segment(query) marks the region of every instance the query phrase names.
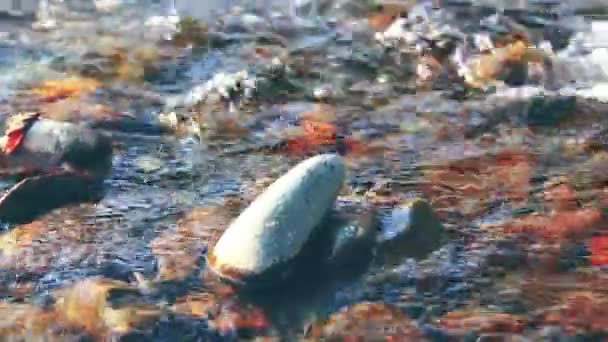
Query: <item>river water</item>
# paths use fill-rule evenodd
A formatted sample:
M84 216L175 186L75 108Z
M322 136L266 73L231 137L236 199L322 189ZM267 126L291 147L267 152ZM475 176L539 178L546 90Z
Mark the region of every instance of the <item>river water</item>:
M341 9L329 11L339 22L326 31L285 24L286 45L255 39L242 39L223 47L210 46L185 52L155 39L133 12L96 20L76 20L73 27L45 33L32 32L25 21L0 18L0 31L8 32L0 48L0 113L5 117L22 108L34 108L54 117L96 119L134 118L138 122L158 126L161 107L140 95L128 97L107 93L107 89L132 89L165 98L182 93L222 72L228 73L271 65L273 58L289 52L294 67L301 67L298 82L306 91L273 94L251 113L220 112L211 121L212 132L161 134L137 131L108 131L114 142L113 173L105 182L106 191L99 203L84 203L54 210L26 225L7 224L0 240L0 310L7 319L0 327L2 338L68 340L96 339L205 341L256 338L272 340L326 339L347 340L360 331L374 332L357 340L423 340L476 340L480 335L491 340L604 340L608 333L605 317L608 255L604 219L593 219L605 204L606 141L596 136L606 126L605 103L578 98L574 107L567 96L541 97L542 104L511 105L507 98L486 104L487 93L466 100L441 96L447 90L417 90L406 65L385 59L369 41L358 43L356 33L333 35L361 12L354 0ZM252 148L292 129L302 120L318 120L355 141L345 157L349 169L346 188L338 202L337 211L359 210L362 193L378 208L381 221L409 198L427 198L446 227L447 237L438 249L434 236L390 243L377 254L356 250L349 266L317 270L313 260L294 281L267 293L241 293L217 280L205 270L206 251L234 216L266 185L305 157L336 147L318 142L306 147L264 153ZM44 80L58 80L77 73L78 66L89 62L81 54L113 41L132 49L145 45L165 55L160 67L142 81L111 76L102 79L103 86L92 95L54 100L33 100L24 93ZM357 303L373 308L358 314L347 310L326 323L325 317ZM395 329L411 324L420 335L395 334ZM372 303L398 308L399 314L386 316L386 307L374 311ZM315 90L332 91L329 101L313 97ZM6 179L4 189L14 183Z

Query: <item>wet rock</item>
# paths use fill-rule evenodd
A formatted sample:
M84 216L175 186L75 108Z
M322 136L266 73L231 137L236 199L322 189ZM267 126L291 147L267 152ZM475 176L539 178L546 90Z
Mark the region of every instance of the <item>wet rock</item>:
M547 325L555 326L559 326L566 336L590 336L605 339L608 334L608 320L606 314L608 307L608 299L600 293L587 291L575 291L564 295L561 308L550 311L545 315L544 320Z
M444 287L446 283L446 279L438 272L430 270L424 270L416 274L414 279L416 288L418 292L425 293L429 293L437 291Z
M270 329L270 323L264 312L260 308L252 307L236 304L225 306L216 319L210 322L210 327L218 331L223 337L250 338L262 335L267 335Z
M98 103L98 100L91 97L70 97L46 104L42 106L41 110L43 118L60 121L73 122L73 123L106 118L111 118L117 114L109 107Z
M135 279L133 268L129 265L121 261L115 260L110 260L102 262L99 266L99 271L101 275L106 278L126 282L128 282Z
M554 125L576 113L577 107L577 101L575 97L569 96L559 96L552 99L544 96L542 97L534 97L528 104L526 120L530 125Z
M530 237L535 237L543 239L551 239L548 241L556 241L579 238L588 234L601 226L602 220L602 214L600 209L594 208L586 209L568 210L552 214L547 216L531 215L525 217L506 224L504 228L505 232L509 234L520 234L524 233Z
M608 149L608 129L603 128L594 132L588 136L584 137L582 141L576 141L581 145L584 150L588 152L592 152L607 151ZM582 150L579 147L578 151Z
M85 175L91 178L103 178L109 174L112 164L112 145L108 138L84 125L75 124L44 119L39 118L39 114L25 114L14 115L6 123L5 135L0 140L0 144L3 153L0 160L0 164L5 173L32 172L40 172L44 173L63 168L68 171Z
M34 85L33 89L30 91L33 96L44 102L53 102L59 99L71 97L77 97L94 92L96 90L101 87L101 83L95 79L79 77L68 77L68 78L57 80L50 80L41 82L40 84Z
M608 182L608 179L603 171L608 165L608 153L602 151L602 152L595 153L587 160L572 167L572 170L568 178L570 185L571 183L575 189L587 189L601 187Z
M592 302L599 299L601 301L606 299L602 289L606 286L608 279L604 273L592 272L582 269L581 271L546 274L533 274L532 276L524 278L521 284L523 298L530 307L545 309L538 313L542 316L552 310L545 310L548 309L565 309L564 305L560 307L555 307L556 304L565 304L568 298L579 297L583 298L591 296L594 298L587 298ZM538 314L534 316L538 319ZM593 297L594 292L597 296Z
M80 329L101 336L111 334L121 335L129 332L137 327L141 327L146 323L159 319L161 312L156 306L130 303L141 296L138 290L123 282L98 278L90 278L76 283L69 287L58 290L55 295L56 299L54 309L65 326ZM127 296L134 296L129 300Z
M545 70L545 65L548 58L544 51L528 46L527 42L523 40L518 40L503 47L495 48L490 45L491 54L481 54L475 58L471 58L459 66L459 72L464 78L467 85L472 88L479 89L487 89L501 85L518 86L528 83L534 79L536 69L542 70L541 75Z
M218 303L219 298L211 293L198 293L196 294L192 294L182 298L177 299L176 303L171 306L171 311L178 314L195 317L200 319L205 318L210 318L217 314L217 311L220 306L219 301Z
M178 298L175 304L171 306L171 311L177 314L194 318L208 320L208 327L215 331L225 339L234 338L246 339L269 334L271 329L271 325L269 320L265 313L258 307L251 305L239 303L235 298L226 298L222 296L211 293L194 293L184 297Z
M515 243L498 241L496 248L489 252L487 257L487 261L489 266L502 266L508 269L516 269L521 266L525 261L525 251L521 250L523 249Z
M9 118L6 123L6 133L0 140L1 149L0 162L3 176L16 176L42 173L42 175L25 179L18 183L2 197L0 207L0 217L7 221L16 222L24 222L49 210L68 204L99 199L103 189L102 185L103 179L110 173L112 162L112 147L109 140L94 130L81 125L42 119L36 114L21 114ZM44 193L51 196L39 196Z
M261 277L297 256L323 218L331 208L342 185L345 175L345 169L341 156L326 154L307 159L296 166L276 181L245 210L230 226L214 247L209 257L209 264L212 270L227 280L243 284Z
M83 202L95 201L99 200L102 193L99 183L90 181L89 179L68 173L63 174L47 175L26 178L18 183L0 197L0 220L13 223L25 223L51 210L71 204Z
M450 312L436 322L439 326L448 331L450 336L459 337L467 336L468 334L506 333L517 333L522 331L528 323L526 319L522 317L508 314L485 311L472 311L468 312Z
M367 210L360 214L358 218L349 220L341 224L336 225L334 236L335 236L328 262L334 267L345 267L360 262L364 263L369 262L372 258L371 254L373 249L374 239L379 225L377 214L375 210Z
M331 315L327 320L318 322L313 324L307 336L310 340L338 340L351 339L355 341L362 341L373 340L381 336L387 339L397 339L401 341L426 341L424 336L405 315L399 308L392 306L388 304L365 302L346 307L340 311Z
M406 257L412 258L421 259L438 249L445 243L445 229L439 218L429 203L421 199L417 199L393 209L389 216L385 218L376 239L378 244L376 258L385 263L391 264L398 263Z
M491 127L501 122L512 120L520 121L535 126L555 126L568 119L572 119L578 111L586 112L592 105L589 101L579 98L566 91L552 91L534 86L526 86L501 89L481 100L472 99L463 103L467 111L483 114L485 123L472 128L472 133L485 133Z
M368 25L374 30L380 32L387 30L390 25L398 18L407 18L410 10L414 5L414 1L373 1L375 7L368 18Z
M432 206L427 202L421 199L417 199L396 208L392 210L388 217L384 221L380 234L378 234L378 242L384 242L400 238L401 235L415 231L423 232L433 236L440 240L443 234L444 228L436 215L434 214Z

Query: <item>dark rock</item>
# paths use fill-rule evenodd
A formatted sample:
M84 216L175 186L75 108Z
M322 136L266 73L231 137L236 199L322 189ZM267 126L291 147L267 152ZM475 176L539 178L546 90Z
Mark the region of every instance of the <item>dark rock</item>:
M515 249L502 249L502 248L494 251L488 255L487 261L489 266L500 266L504 267L508 269L515 269L522 266L525 262L525 253L519 250Z
M425 272L423 271L415 277L417 291L422 293L438 291L440 289L445 285L445 281L444 277L440 274L436 272L431 272L429 271Z
M55 209L71 204L83 202L95 201L99 200L103 192L99 183L77 175L69 173L49 175L27 178L18 183L14 186L0 198L0 220L12 223L26 223L43 214Z

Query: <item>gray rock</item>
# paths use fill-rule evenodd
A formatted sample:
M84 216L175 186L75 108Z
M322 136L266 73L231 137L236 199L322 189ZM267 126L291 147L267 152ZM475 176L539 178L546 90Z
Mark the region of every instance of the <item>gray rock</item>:
M14 170L30 171L34 170L43 172L59 168L64 168L71 171L84 172L93 177L102 179L111 171L112 161L112 145L109 139L98 132L83 125L75 124L44 119L39 119L33 121L25 133L22 144L12 153L2 155L2 168L6 171ZM1 138L3 147L8 140L6 136Z
M315 229L330 210L342 186L345 175L345 167L341 157L332 153L313 157L302 162L277 180L244 211L232 223L221 237L208 257L210 269L222 278L238 284L246 284L266 275L297 256L311 237Z

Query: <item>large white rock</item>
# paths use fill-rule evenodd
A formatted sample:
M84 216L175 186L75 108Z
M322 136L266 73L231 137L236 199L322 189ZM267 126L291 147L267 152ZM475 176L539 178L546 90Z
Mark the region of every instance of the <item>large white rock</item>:
M341 188L345 177L345 166L340 155L326 154L313 157L302 162L278 179L244 211L228 228L216 244L209 257L209 265L213 271L223 278L236 282L245 282L249 277L261 275L273 267L284 263L297 256L311 236L314 230L332 207Z

